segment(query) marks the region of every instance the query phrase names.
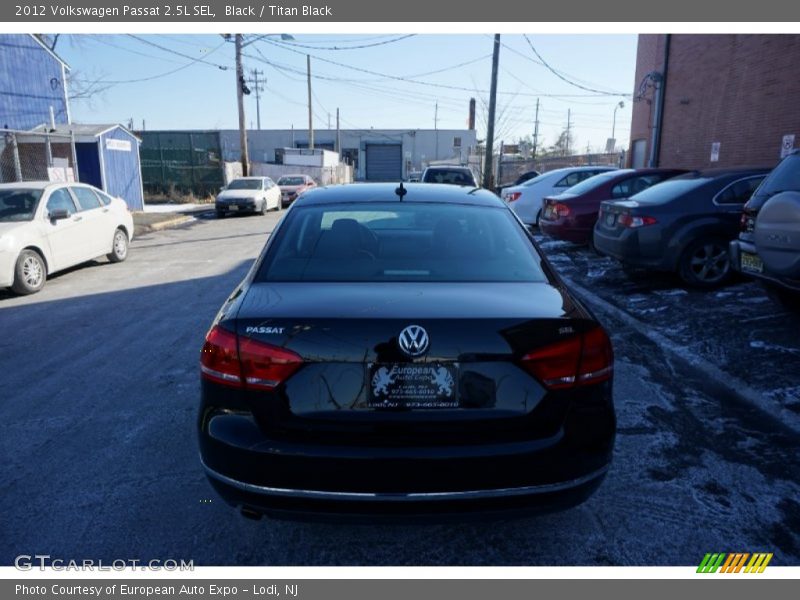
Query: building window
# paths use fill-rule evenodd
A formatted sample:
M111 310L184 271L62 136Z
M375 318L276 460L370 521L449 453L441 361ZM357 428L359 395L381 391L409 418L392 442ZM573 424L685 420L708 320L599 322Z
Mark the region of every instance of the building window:
M459 136L453 138L453 147L456 148L461 148L462 144L462 138Z

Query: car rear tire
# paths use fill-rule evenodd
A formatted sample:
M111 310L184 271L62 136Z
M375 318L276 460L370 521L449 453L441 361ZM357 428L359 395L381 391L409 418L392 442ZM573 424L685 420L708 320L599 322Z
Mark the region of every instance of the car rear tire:
M41 290L45 285L47 273L45 264L43 259L39 253L33 250L23 250L18 257L15 267L15 272L14 281L11 288L15 293L22 295L26 295L35 293Z
M800 316L800 292L795 292L766 282L762 282L767 295L777 304L786 310Z
M128 237L124 230L118 228L115 232L112 244L112 251L107 256L110 262L115 263L123 262L127 258L128 252Z
M715 288L727 282L731 276L731 271L728 244L725 240L718 238L701 238L690 243L685 249L681 255L678 266L678 273L683 282L690 286L705 289Z

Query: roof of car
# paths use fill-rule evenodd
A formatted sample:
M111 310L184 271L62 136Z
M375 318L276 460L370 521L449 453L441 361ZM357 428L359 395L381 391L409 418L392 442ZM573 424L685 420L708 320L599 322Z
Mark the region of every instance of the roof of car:
M320 187L307 191L297 200L295 204L306 205L349 203L391 202L396 201L445 203L505 207L501 199L490 191L481 188L444 184L414 183L402 183L406 192L402 197L395 192L399 186L395 183L357 183Z
M89 184L78 182L36 181L26 181L22 182L0 183L0 189L45 189L51 186L63 185L67 184L72 185L81 185L85 186Z
M719 167L717 168L712 168L689 171L683 175L686 177L693 177L714 178L732 175L732 176L767 173L771 172L771 168L763 167L743 167L729 168Z

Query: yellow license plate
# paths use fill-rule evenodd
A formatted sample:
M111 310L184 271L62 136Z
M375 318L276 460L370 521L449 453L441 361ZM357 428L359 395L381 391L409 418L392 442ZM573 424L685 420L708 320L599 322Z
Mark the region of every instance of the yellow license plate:
M746 253L742 253L740 259L741 270L750 272L761 273L763 272L763 261L757 255Z

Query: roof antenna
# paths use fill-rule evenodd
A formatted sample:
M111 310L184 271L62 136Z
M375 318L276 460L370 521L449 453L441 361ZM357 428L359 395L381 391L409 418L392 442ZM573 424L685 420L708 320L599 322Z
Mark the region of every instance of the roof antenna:
M402 201L404 196L408 193L408 190L404 188L402 180L399 184L399 185L400 186L395 189L395 194L399 196L400 200Z

